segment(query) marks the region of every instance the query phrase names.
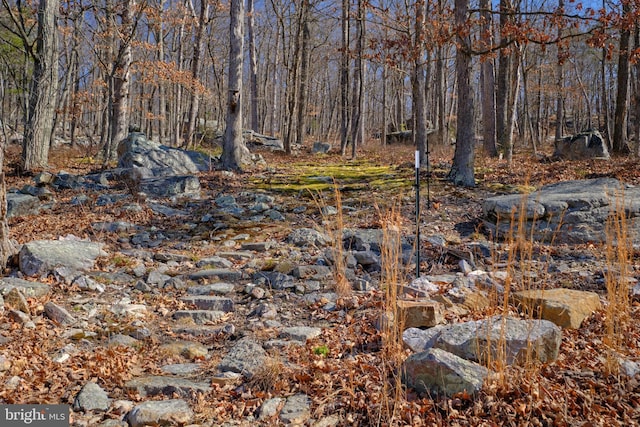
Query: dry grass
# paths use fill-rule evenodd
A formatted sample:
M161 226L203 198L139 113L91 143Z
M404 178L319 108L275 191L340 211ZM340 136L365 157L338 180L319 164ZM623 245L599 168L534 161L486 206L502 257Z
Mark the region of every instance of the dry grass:
M346 265L343 242L344 228L344 222L342 200L340 191L336 182L334 180L334 204L337 211L335 216L329 215L327 203L322 199L320 194L312 194L315 203L322 215L322 227L331 240L331 250L333 258L333 272L335 291L341 297L349 296L354 291L346 276Z
M383 401L381 407L380 421L391 424L397 419L399 403L405 399L405 391L402 384L400 368L405 356L402 334L404 330L404 321L398 308L398 292L403 276L403 268L401 260L402 216L395 203L387 213L380 216L383 229L383 237L381 257L382 272L381 277L381 288L384 292L384 304L381 322L382 344L382 365L383 377L390 380L383 383Z
M619 369L619 354L624 353L627 346L626 338L628 330L631 325L629 290L629 279L632 274L633 236L630 236L625 209L624 194L616 193L615 202L606 222L606 261L607 267L604 277L607 292L606 296L607 302L605 310L605 334L603 342L607 348L607 354L605 368L609 373L617 374Z

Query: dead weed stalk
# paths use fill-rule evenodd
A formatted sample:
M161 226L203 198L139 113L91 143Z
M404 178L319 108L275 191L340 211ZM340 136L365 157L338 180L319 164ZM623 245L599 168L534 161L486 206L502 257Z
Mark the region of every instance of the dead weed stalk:
M629 233L623 193L616 191L615 202L606 222L605 230L606 240L606 270L604 274L604 279L607 292L607 301L605 323L605 334L603 342L607 348L607 353L605 367L610 374L617 374L619 370L619 356L627 346L627 336L628 330L631 325L629 290L629 279L631 275L633 248L633 240Z
M398 403L405 399L404 390L402 383L400 368L405 357L404 346L402 336L404 329L404 321L398 308L398 292L400 284L403 279L402 250L401 242L402 234L402 219L400 211L395 202L387 213L380 215L383 229L383 239L381 251L381 288L384 292L383 314L381 319L382 347L382 364L383 378L391 380L383 382L383 401L380 410L380 420L382 424L392 425L398 414Z
M334 216L330 214L327 204L318 194L311 194L322 216L322 226L325 232L329 236L331 243L331 251L333 259L333 274L335 285L335 291L341 297L349 296L352 292L352 288L346 276L346 265L343 242L344 230L344 220L341 193L335 180L333 184L334 188L333 194L334 196L334 202L337 212Z

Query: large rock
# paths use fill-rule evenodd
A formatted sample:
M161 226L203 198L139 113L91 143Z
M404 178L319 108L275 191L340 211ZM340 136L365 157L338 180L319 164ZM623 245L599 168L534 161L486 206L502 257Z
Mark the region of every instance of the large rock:
M610 157L607 145L602 136L597 130L593 130L577 134L577 135L564 138L555 142L555 150L552 157L555 159L572 160L581 160L594 158L609 159Z
M179 399L172 399L174 400L154 401L143 402L135 407L127 416L127 421L131 427L139 427L156 425L163 426L167 426L186 425L192 422L194 414L186 401Z
M88 271L93 269L95 260L99 257L108 255L103 249L104 244L78 240L39 240L25 243L19 253L19 263L20 269L25 275L32 276L41 276L47 274L56 267L64 267L69 270L76 271Z
M602 243L607 241L606 230L607 217L619 206L623 206L627 225L629 229L627 234L633 238L635 244L640 243L640 187L629 186L613 178L600 178L596 179L567 181L547 185L528 195L503 195L486 199L483 205L483 212L485 225L493 235L503 239L513 232L511 212L515 212L515 221L523 214L527 236L532 235L533 240L550 242L576 244L595 242Z
M211 390L208 382L197 382L186 379L173 376L147 376L130 380L125 385L125 389L131 390L136 392L142 397L160 395L171 396L176 394L183 397L188 397L195 393L205 393Z
M534 310L543 319L550 321L563 328L570 328L575 329L579 328L583 320L597 310L601 309L601 304L599 295L593 292L589 292L558 288L560 289L538 290L530 290L517 292L512 295L515 302L527 310Z
M246 378L250 379L262 368L267 357L266 352L261 345L250 339L244 338L236 343L222 360L218 366L219 371L229 371L243 374Z
M397 304L401 321L405 328L418 328L425 327L430 328L444 322L444 318L442 312L441 306L438 302L430 300L398 300Z
M28 297L39 297L46 296L50 291L50 287L44 283L36 282L32 282L22 279L11 277L2 277L0 280L0 295L5 295L13 289L18 289L23 296Z
M105 411L109 408L111 400L108 396L104 389L103 389L97 384L93 382L88 382L83 387L76 397L73 406L74 410L88 412L96 410L97 411Z
M19 193L7 193L7 218L31 215L35 215L39 213L40 209L40 200L35 196Z
M558 355L562 334L561 329L553 323L546 320L522 320L517 318L496 316L490 319L453 324L424 331L413 328L407 329L403 334L404 343L415 351L422 351L432 348L440 348L465 359L477 362L484 362L501 358L508 364L521 364L529 360L536 360L545 363L554 361Z
M451 396L457 393L466 392L472 394L480 391L489 372L486 368L478 364L466 360L440 349L434 348L412 355L406 359L402 366L402 378L404 384L423 393L428 393L432 396L444 395Z
M151 171L154 176L191 175L203 171L209 170L210 166L210 161L209 157L199 152L189 151L179 149L162 145L158 143L147 139L144 133L136 132L131 132L127 138L120 142L117 149L118 157L118 166L122 168L145 168Z
M201 186L198 177L191 175L173 175L174 176L148 178L140 180L139 187L139 191L149 196L157 198L169 198L175 196L182 196L195 198L199 198Z

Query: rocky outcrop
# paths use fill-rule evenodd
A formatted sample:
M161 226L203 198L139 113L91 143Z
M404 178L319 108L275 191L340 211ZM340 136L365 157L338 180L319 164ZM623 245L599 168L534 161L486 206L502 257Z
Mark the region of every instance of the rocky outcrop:
M494 317L484 320L467 322L435 327L425 330L410 328L404 331L403 338L405 344L414 351L420 352L432 348L440 348L470 361L481 362L503 358L506 364L521 364L529 360L537 360L544 363L551 362L557 358L562 336L561 329L551 322L544 320L525 320L509 317Z
M518 221L519 215L524 215L525 232L527 236L531 235L537 241L577 244L596 242L601 243L607 241L606 223L609 216L613 214L625 216L629 230L628 235L634 239L634 243L640 243L640 188L627 185L613 178L597 178L599 179L566 181L544 186L537 191L527 195L503 195L486 199L483 204L484 224L493 235L499 238L505 238L515 229L511 222ZM617 209L625 212L616 213Z
M22 247L19 254L19 260L20 270L25 274L29 276L40 276L45 275L57 267L61 267L70 274L77 271L84 271L91 270L94 266L94 262L98 257L108 255L103 250L103 244L81 240L74 238L63 240L42 240L29 242Z
M201 153L192 151L188 151L166 146L151 140L147 139L144 133L136 132L132 132L119 144L117 149L118 157L118 166L125 169L132 168L145 168L151 172L153 176L189 175L204 171L209 170L211 160L205 155Z
M610 157L607 145L599 131L594 130L580 133L576 135L564 138L555 142L555 149L552 158L559 160L580 160L596 158L608 160Z

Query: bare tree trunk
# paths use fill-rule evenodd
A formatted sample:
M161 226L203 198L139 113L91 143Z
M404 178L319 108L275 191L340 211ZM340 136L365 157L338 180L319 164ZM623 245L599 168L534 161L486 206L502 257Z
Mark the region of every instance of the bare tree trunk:
M420 165L425 166L426 160L425 151L426 153L427 123L426 111L425 70L424 54L425 38L425 16L426 12L424 0L418 0L415 4L415 20L414 61L413 90L414 115L415 119L414 136L416 145L420 158Z
M635 81L634 101L635 105L635 139L634 156L640 157L640 62L636 61L634 65L635 71L636 76ZM640 46L640 25L636 23L634 34L634 46L639 49Z
M195 83L199 80L201 58L202 54L202 46L209 13L209 1L201 0L201 4L198 20L191 66L191 77ZM199 107L201 89L195 84L190 94L189 111L186 140L184 142L185 147L195 146L195 138L196 124ZM195 11L192 8L194 15Z
M358 145L362 144L364 140L363 130L364 110L364 63L363 59L364 49L364 8L362 0L358 0L357 9L358 7L357 26L355 69L353 83L353 96L354 102L352 106L351 133L351 141L352 145L351 156L353 160L357 157L357 149Z
M51 143L57 96L58 70L58 59L56 19L59 6L59 0L41 0L38 7L38 28L33 79L30 91L29 108L23 144L22 161L23 170L28 171L47 167L49 148Z
M555 140L559 141L563 138L564 118L564 75L563 64L565 60L565 53L562 45L558 42L557 49L557 65L556 69L557 73L556 102L556 117ZM558 9L559 13L563 13L564 7L564 0L559 0L558 5ZM558 28L558 39L561 39L563 30L562 24L560 24Z
M483 133L483 146L485 155L496 158L498 154L496 144L496 116L495 93L495 80L493 58L486 58L481 64L481 93ZM490 6L489 0L482 0L479 8L488 10L482 12L482 20L481 36L485 47L490 50L493 46L492 21L492 16L489 10Z
M308 73L310 57L309 41L310 41L309 15L311 6L309 0L302 0L302 6L304 9L302 19L301 50L300 55L301 55L298 93L297 110L297 114L296 143L301 146L304 145L304 137L306 130L306 125L305 121L307 109L308 85Z
M349 17L349 0L342 0L342 12L341 16L342 34L342 46L340 76L341 98L341 149L341 154L345 155L348 142L349 142L349 125L350 121L349 94Z
M511 0L500 0L500 17L501 43L510 47L500 49L496 90L496 131L497 145L508 161L511 165L512 147L512 135L510 134L511 124L509 123L511 116L510 112L511 110L510 102L513 90L512 83L514 67L514 59L513 44L508 35L509 27L514 24L514 20L513 16L514 10Z
M223 144L222 163L223 167L228 170L240 170L249 160L250 154L244 142L242 132L242 78L244 43L244 0L230 0L230 42L229 65L229 83L226 125Z
M260 132L260 127L258 113L258 105L259 99L258 94L257 71L257 54L255 42L254 25L255 21L254 12L254 0L247 0L247 24L249 56L250 91L251 98L249 106L250 112L250 128L256 132Z
M617 153L627 153L629 149L627 142L627 136L626 125L628 110L630 62L630 45L631 31L628 27L621 30L618 63L617 82L616 105L614 117L613 151ZM629 2L623 0L623 18L631 15L631 7Z
M456 144L453 162L448 178L456 185L471 187L475 186L474 170L475 140L474 135L473 92L470 84L471 70L470 35L463 35L462 30L466 23L469 0L455 0L455 20L457 31L457 37L456 72L458 89L457 96L458 100L457 107Z

